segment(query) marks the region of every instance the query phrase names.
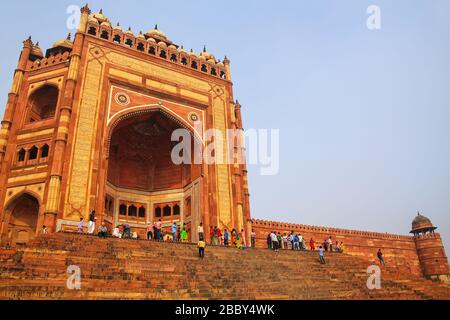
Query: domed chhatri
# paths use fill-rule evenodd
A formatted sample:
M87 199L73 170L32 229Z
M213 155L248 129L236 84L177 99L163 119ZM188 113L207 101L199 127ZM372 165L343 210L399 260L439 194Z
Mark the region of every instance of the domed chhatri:
M71 40L71 34L69 33L66 39L57 41L53 44L53 48L63 47L66 48L70 48L70 50L73 46L73 42Z
M103 14L103 10L102 9L97 13L92 14L91 18L93 18L97 20L100 24L104 22L110 23L109 18L107 17Z
M167 35L163 32L159 30L157 25L155 25L155 28L151 30L146 33L146 36L151 37L155 37L168 40L167 39Z
M417 215L415 218L412 223L412 229L410 233L417 235L417 234L430 232L432 233L437 229L432 223L430 219L422 215L421 215L419 211Z

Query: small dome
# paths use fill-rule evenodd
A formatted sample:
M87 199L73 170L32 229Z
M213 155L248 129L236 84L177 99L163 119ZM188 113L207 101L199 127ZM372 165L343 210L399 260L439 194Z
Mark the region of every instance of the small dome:
M436 229L433 225L430 219L418 213L412 223L412 229L411 233L417 232L421 232L432 231Z
M171 44L171 46L170 44L168 48L170 49L177 50L177 47L175 45Z
M53 45L53 48L59 47L72 48L73 48L73 44L71 40L71 35L69 34L67 38L63 40L56 41Z
M122 29L119 23L117 23L117 24L114 28L115 31L122 31Z
M31 54L31 55L38 56L38 57L42 57L44 56L43 53L42 49L39 46L39 42L38 42L32 47Z
M99 25L99 23L97 19L96 19L92 16L90 16L88 20L88 22L94 24Z
M179 52L182 53L187 53L187 52L182 45L179 49Z
M191 49L189 53L190 56L195 57L197 58L198 56L194 53L192 49Z
M103 13L103 11L102 9L97 13L92 14L92 18L96 19L100 24L104 22L109 22L108 16L107 18Z
M109 21L105 21L101 23L101 27L102 26L109 28L112 28L111 23Z
M149 42L153 43L156 43L156 40L152 38L148 38L147 41L147 42L151 43Z
M200 54L200 58L201 57L207 60L214 60L214 62L216 61L215 56L210 53L206 51L206 45L203 50Z
M146 33L147 36L151 37L155 36L163 39L167 39L167 38L166 34L159 30L157 24L154 29L151 30Z
M143 34L141 30L140 33L135 37L138 39L146 40L144 35Z
M212 64L215 64L216 63L215 59L209 59L208 62Z
M165 42L161 41L157 43L159 44L158 45L162 47L167 47L167 44Z
M127 35L134 36L134 34L130 26L126 32L125 32Z

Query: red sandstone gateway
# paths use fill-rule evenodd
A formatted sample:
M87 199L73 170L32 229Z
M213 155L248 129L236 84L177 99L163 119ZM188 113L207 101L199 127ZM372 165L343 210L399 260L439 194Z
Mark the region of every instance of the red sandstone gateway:
M191 133L192 144L205 148L205 132L209 129L242 131L241 106L233 96L230 60L226 58L221 61L205 49L199 54L188 52L173 42L156 27L148 32L136 34L113 24L102 12L92 14L87 5L81 11L81 19L76 35L56 42L45 54L31 38L25 40L9 96L0 132L0 224L1 246L7 248L0 251L0 298L45 298L141 299L225 298L286 299L449 298L448 286L441 284L432 285L426 278L448 282L450 272L441 239L430 220L420 215L413 221L413 237L251 220L247 172L246 164L174 164L171 160L171 132L182 127ZM244 243L250 243L250 232L254 228L257 247L264 248L266 235L273 231L289 234L293 231L302 235L304 239L332 239L345 244L347 254L330 253L325 266L318 266L316 253L281 251L274 260L273 253L263 249L238 251L233 248L208 248L206 258L200 262L194 259L196 246L187 244L170 244L118 239L103 239L73 234L81 217L86 221L91 210L97 211L97 227L104 222L110 230L127 223L143 240L148 227L161 220L163 231L169 233L173 222L184 225L192 243L198 240L197 228L202 221L205 230L217 226L222 230L244 230ZM383 275L385 290L372 292L366 288L367 269L375 262L377 249L382 249L387 265ZM81 290L66 290L67 264L79 265L81 272ZM236 141L235 157L245 148ZM45 225L50 235L38 235ZM55 287L51 293L44 290L49 287Z

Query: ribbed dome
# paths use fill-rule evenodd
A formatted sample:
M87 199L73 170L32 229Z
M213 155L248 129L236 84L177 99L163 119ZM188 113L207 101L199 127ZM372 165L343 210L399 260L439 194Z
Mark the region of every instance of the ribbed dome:
M103 14L103 10L101 8L100 12L92 14L92 16L91 17L97 20L100 24L104 22L109 22L109 18L107 17Z
M418 213L412 223L412 229L411 233L418 232L428 231L432 231L436 229L433 225L430 219L426 217L419 213Z
M147 32L146 35L150 37L155 36L163 39L167 39L167 38L166 34L159 30L158 31L158 27L156 24L155 28Z
M42 57L44 56L43 53L42 49L39 47L39 43L36 43L33 47L31 51L31 55L37 56L38 57Z
M67 38L63 40L56 41L53 45L53 48L61 47L68 48L73 48L73 44L71 40L71 35L69 34Z

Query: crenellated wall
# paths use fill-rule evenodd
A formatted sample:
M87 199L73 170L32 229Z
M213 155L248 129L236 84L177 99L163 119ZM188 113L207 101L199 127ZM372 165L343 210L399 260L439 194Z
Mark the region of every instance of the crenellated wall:
M378 249L382 250L387 264L394 265L410 272L415 275L423 275L419 258L417 252L415 239L410 236L406 236L363 231L351 230L335 228L323 227L267 221L252 219L251 224L257 236L256 246L261 247L267 247L267 236L270 231L274 231L288 234L292 231L299 233L305 238L308 250L309 248L309 241L312 237L316 242L316 246L331 236L334 244L338 241L344 243L346 253L364 258L368 261L368 266L377 261L377 253Z

